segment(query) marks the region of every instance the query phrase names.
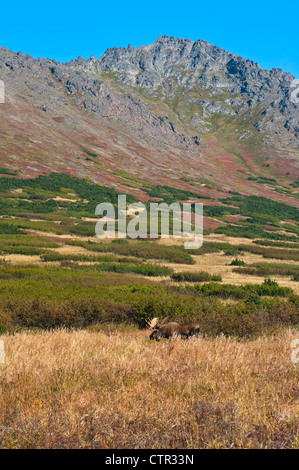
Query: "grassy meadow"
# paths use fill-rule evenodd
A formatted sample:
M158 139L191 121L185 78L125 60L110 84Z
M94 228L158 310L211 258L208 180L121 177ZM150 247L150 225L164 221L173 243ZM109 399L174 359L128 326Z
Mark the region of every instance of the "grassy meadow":
M222 336L211 338L192 338L187 341L177 339L160 343L150 342L146 331L130 329L117 330L108 328L102 331L81 330L72 332L62 329L49 332L21 332L11 336L5 336L7 363L0 367L0 382L2 392L0 396L0 444L6 448L142 448L163 449L230 448L298 448L298 371L290 361L290 343L299 336L297 330L287 329L273 336L261 336L252 341L240 341Z

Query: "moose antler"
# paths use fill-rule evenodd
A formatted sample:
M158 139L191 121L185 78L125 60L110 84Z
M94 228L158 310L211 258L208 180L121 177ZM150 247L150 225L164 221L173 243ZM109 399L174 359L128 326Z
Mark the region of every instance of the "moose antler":
M158 329L168 323L169 319L169 317L166 317L162 319L160 319L157 317L156 317L147 322L147 324L148 328L154 330L154 329Z
M166 318L161 319L159 323L159 327L161 327L168 323L169 321L169 317L164 317Z
M146 322L149 329L155 329L159 322L159 318L157 317L156 317L152 319L151 320Z

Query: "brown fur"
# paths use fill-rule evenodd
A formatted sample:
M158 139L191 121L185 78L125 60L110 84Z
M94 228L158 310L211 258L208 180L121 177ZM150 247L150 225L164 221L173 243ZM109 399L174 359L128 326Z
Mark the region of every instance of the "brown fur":
M156 329L151 333L150 338L152 340L160 341L161 338L166 338L168 339L174 336L179 336L182 338L187 338L194 335L198 335L199 331L199 325L192 324L180 324L175 322L171 322L163 326L158 329Z

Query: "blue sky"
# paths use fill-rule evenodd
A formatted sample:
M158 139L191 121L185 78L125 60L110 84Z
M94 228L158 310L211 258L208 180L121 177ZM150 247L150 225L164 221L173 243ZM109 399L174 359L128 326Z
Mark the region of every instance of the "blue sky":
M74 0L67 2L53 0L43 4L30 0L26 2L17 0L13 2L1 2L0 11L0 46L8 48L16 52L20 50L36 57L47 57L62 61L67 61L80 55L86 58L93 54L98 59L108 47L132 45L136 47L154 42L158 36L163 35L189 38L193 40L203 39L230 51L257 62L264 68L280 67L299 78L299 0L284 1L252 0L247 2L243 1L173 0L153 0L149 2L135 1L93 1L78 2Z

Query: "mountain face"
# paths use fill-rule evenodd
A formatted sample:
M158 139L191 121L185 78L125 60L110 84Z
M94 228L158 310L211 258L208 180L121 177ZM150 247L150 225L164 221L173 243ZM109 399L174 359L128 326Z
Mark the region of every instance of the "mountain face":
M284 128L295 133L294 142L299 139L299 118L298 107L290 99L292 90L291 84L295 77L279 69L263 70L255 63L232 54L201 40L194 42L190 40L164 37L159 37L155 44L135 49L129 46L128 49L110 48L99 61L95 61L89 69L98 71L105 70L117 74L119 80L128 85L138 88L151 96L164 99L175 97L181 92L195 92L208 90L207 99L195 100L188 99L186 106L197 111L191 118L190 123L192 127L196 128L196 122L201 123L200 116L203 122L201 126L209 125L209 117L214 114L219 115L237 116L246 114L252 116L256 114L259 119L254 125L258 130L280 131Z
M288 198L294 205L292 184L299 176L299 107L292 98L294 76L279 69L263 70L257 64L221 49L202 40L194 41L161 36L154 44L146 46L108 49L102 58L85 60L81 57L65 64L46 59L37 60L20 52L16 54L0 47L0 77L6 85L6 103L0 105L1 130L0 145L0 165L13 169L20 167L24 176L31 176L50 171L63 171L130 192L141 198L145 196L137 180L191 189L202 196L206 195L218 197L231 190L246 194L260 194L280 200Z

